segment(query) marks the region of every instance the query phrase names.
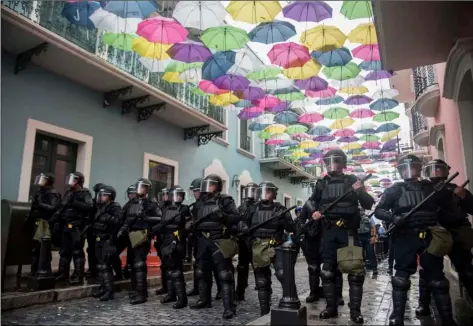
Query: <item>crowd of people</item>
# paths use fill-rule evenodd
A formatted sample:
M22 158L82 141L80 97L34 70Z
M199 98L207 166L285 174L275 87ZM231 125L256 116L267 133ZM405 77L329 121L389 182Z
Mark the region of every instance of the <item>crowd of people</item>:
M253 270L261 315L270 313L272 286L272 265L277 280L283 283L283 265L280 247L284 241L292 241L302 250L308 266L310 290L306 303L313 303L324 297L327 307L319 314L322 319L338 317L338 306L345 304L342 294L343 274L348 274L350 319L357 324L364 323L361 308L366 268L377 274L377 254L383 255L389 247L390 273L396 271L392 278L393 294L393 311L390 317L390 325L403 325L410 276L417 272L417 256L420 262L419 302L418 315L427 315L432 294L443 325L455 325L448 283L443 271L443 256L449 256L469 294L473 294L472 229L466 215L473 212L473 197L467 190L452 183L444 184L449 174L449 165L437 159L423 166L419 158L409 154L398 162L397 170L404 181L389 187L377 202L366 191L362 181L355 176L343 174L348 159L342 150L334 149L327 152L323 158L328 174L317 182L309 199L296 212L297 218L293 219L289 209L276 201L278 189L274 182L250 183L244 187L244 201L238 209L232 196L222 193L223 180L217 175L194 179L189 188L195 200L191 205L184 204L187 190L179 186L160 190L157 200L149 196L152 185L148 179L140 179L127 189L128 202L122 207L116 202L116 190L110 185L98 184L93 187L94 196L83 187L84 176L78 172L70 174L67 181L68 189L62 197L54 189L54 177L47 173L40 174L34 182L38 187L32 203L31 218L37 222L32 262L32 275L37 272L41 238L48 237L60 248L60 264L56 276L57 280L69 279L72 284L83 284L84 278L85 254L83 248L87 238L90 275L99 277L101 287L94 295L102 301L113 300L114 280L129 277L131 281L130 304L139 304L147 301L147 258L153 241L161 261L162 287L155 294L164 295L161 302L180 310L188 305L188 297L198 296L197 302L189 305L191 309L206 309L212 306L211 290L214 277L218 292L216 299L222 299L225 319L232 318L237 312L237 302L244 300L251 266ZM192 246L194 283L190 291L186 293L183 266L188 248ZM127 248L127 265L122 269L120 254ZM373 215L383 222L384 226L374 224ZM231 259L237 255L238 263L235 269ZM74 273L70 275L71 260L74 265Z

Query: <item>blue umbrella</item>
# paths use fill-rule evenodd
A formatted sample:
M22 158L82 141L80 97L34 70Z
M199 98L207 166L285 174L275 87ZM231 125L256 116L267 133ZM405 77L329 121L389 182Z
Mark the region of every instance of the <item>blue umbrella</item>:
M248 128L251 131L261 131L265 129L270 124L263 124L255 122L249 125Z
M377 132L373 129L372 128L368 129L362 129L357 131L357 133L362 134L370 134L370 135L375 133Z
M284 42L293 36L297 34L295 27L291 24L287 22L283 21L274 21L262 23L257 26L251 30L248 34L251 41L260 43L269 44L280 42Z
M361 148L359 149L350 149L345 152L348 154L356 154L360 153L364 151L365 150Z
M297 122L298 118L298 114L295 113L291 111L284 111L279 113L275 116L274 120L276 123L285 124L289 124Z
M381 125L376 129L376 133L385 132L389 132L397 129L400 128L400 125L393 123L386 123Z
M108 2L104 9L105 10L114 14L122 18L135 18L144 19L149 17L153 13L159 11L160 6L154 1L114 1L116 0Z
M294 86L289 86L291 87L283 88L282 88L274 90L269 91L269 93L273 95L284 94L289 94L295 92L300 92L300 89Z
M331 133L333 131L329 128L324 126L317 126L312 128L307 132L307 133L314 136L323 136Z
M382 68L381 61L364 61L359 64L359 68L366 71L370 71L374 70L375 71L382 70Z
M287 140L283 142L280 146L283 147L287 147L296 146L300 143L298 141L294 140Z
M236 53L232 51L223 51L216 53L210 58L205 62L202 68L202 78L208 80L214 80L226 74L231 67L235 64L235 59Z
M323 151L323 150L316 148L307 148L309 149L305 149L304 151L311 154L315 154L322 153Z
M253 106L251 102L252 101L246 100L241 100L235 103L234 104L235 107L240 108L245 108Z
M352 56L350 50L343 48L338 48L333 50L325 52L319 51L313 51L310 55L314 58L320 63L325 66L330 67L339 66L343 66L352 60Z
M399 102L393 99L390 99L383 98L379 99L369 105L370 109L377 111L390 110L399 105Z
M84 27L90 29L94 29L95 25L89 18L97 9L101 8L100 2L95 1L89 1L85 2L81 2L65 3L61 14L72 24Z
M344 98L340 96L336 95L331 97L318 100L315 103L318 105L329 105L336 104L340 103L344 101Z

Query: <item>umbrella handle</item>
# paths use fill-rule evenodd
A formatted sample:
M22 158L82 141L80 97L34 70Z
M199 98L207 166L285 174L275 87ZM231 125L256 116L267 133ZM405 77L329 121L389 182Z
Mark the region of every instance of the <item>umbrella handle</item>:
M76 11L76 16L72 17L77 21L80 21L80 16L78 8Z

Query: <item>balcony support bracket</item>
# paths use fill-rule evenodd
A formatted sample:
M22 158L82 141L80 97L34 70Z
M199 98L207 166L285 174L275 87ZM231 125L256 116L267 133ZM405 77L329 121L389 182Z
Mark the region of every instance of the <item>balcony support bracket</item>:
M144 95L146 96L143 96L126 100L125 99L122 103L122 115L130 113L133 109L137 109L137 105L139 104L143 104L145 102L149 101L149 95Z
M129 86L127 87L110 91L103 94L103 107L105 108L111 106L118 98L121 94L123 96L128 94L132 92L133 86Z
M33 56L37 56L41 54L42 52L46 52L48 47L48 43L45 42L41 44L24 52L17 55L15 65L14 74L16 75L21 71L25 70L30 62L31 62Z
M154 104L149 106L137 108L137 121L138 123L142 121L147 120L151 117L153 113L161 110L165 109L165 102L161 102L163 103Z
M297 172L292 169L283 169L279 170L276 170L274 171L274 175L275 177L279 177L281 179L285 178L296 173Z
M290 179L291 184L297 185L295 184L301 184L305 179L306 181L307 177L291 177L291 181Z
M209 143L214 137L221 137L223 136L223 132L212 132L214 133L210 133L200 134L198 136L198 146L205 145Z
M184 140L187 140L196 138L199 134L199 133L208 132L210 128L210 126L208 125L201 125L203 126L198 126L184 129Z

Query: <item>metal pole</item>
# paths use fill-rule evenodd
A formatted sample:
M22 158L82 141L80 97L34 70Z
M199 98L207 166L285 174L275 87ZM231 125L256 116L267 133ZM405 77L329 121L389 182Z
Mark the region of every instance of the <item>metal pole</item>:
M38 291L52 289L55 287L55 279L51 267L51 260L52 256L51 251L51 237L41 237L41 247L40 251L38 271L36 275L30 278L29 283L29 288Z

